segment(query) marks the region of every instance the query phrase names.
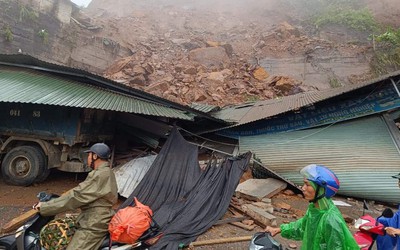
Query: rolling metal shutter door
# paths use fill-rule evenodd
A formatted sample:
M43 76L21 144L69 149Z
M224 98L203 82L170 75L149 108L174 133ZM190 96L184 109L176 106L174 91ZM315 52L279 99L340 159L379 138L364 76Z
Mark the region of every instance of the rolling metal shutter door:
M355 197L392 202L400 202L400 191L397 184L397 180L390 177L400 172L400 155L395 145L384 121L380 116L372 116L318 128L275 134L266 134L257 136L239 137L240 152L252 151L267 166L274 171L297 184L301 185L303 181L298 171L303 167L313 163L326 165L335 172L341 182L340 194Z

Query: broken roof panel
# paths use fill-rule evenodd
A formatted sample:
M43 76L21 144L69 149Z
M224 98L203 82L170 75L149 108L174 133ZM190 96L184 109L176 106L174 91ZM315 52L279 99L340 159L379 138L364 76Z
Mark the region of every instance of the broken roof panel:
M219 110L219 107L217 106L207 104L199 103L192 103L190 106L190 107L202 112L207 113L212 111L216 111Z
M290 111L299 109L299 108L311 105L318 102L364 87L379 82L387 80L393 77L399 78L400 74L400 70L370 81L355 84L347 85L343 87L318 91L313 91L296 94L297 95L288 96L278 99L274 99L232 106L224 108L212 114L217 118L237 123L229 127L234 127L267 118Z
M85 108L108 110L156 116L180 119L191 120L192 118L183 111L171 108L145 100L102 88L50 74L45 72L22 68L16 68L4 66L0 66L0 86L2 90L0 93L0 102L25 103L63 106Z

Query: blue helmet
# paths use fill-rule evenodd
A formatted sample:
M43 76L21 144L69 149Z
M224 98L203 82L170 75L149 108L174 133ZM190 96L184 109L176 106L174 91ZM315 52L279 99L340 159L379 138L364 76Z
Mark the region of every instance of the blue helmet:
M303 168L300 172L305 178L313 182L317 185L324 188L325 190L325 198L329 198L335 195L339 189L340 185L339 179L337 177L330 169L322 165L311 164Z

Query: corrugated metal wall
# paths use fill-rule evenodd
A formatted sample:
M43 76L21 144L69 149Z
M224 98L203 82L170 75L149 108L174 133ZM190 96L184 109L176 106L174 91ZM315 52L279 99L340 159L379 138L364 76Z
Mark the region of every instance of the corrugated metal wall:
M297 184L302 184L303 180L298 171L304 166L313 163L329 166L337 175L342 184L339 193L348 196L363 198L380 201L400 202L400 190L397 184L397 179L390 177L400 172L400 155L393 141L386 124L380 116L373 116L313 129L268 135L239 137L240 152L253 151L268 167Z

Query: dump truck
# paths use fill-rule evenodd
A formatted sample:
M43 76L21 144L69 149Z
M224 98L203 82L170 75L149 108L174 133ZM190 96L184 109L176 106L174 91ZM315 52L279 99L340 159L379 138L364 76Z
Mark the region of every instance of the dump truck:
M1 170L4 181L8 184L26 186L36 182L45 181L52 168L68 172L87 172L91 170L87 165L87 155L83 151L89 148L95 142L108 142L113 139L115 128L113 120L113 112L104 110L26 103L0 103L0 150Z

